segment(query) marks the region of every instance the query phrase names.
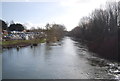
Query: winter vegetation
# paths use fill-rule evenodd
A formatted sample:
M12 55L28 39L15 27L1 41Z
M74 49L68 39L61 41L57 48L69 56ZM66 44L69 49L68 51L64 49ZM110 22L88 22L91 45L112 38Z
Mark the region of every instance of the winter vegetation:
M98 54L103 57L105 57L105 58L120 61L119 57L119 53L118 53L120 49L119 47L120 45L119 40L120 42L120 36L119 38L120 32L120 2L112 2L107 4L106 3L106 8L104 9L97 9L93 11L89 17L83 17L79 23L79 25L72 30L69 35L74 37L77 38L81 39L81 41L84 41L87 45L90 51L92 51Z

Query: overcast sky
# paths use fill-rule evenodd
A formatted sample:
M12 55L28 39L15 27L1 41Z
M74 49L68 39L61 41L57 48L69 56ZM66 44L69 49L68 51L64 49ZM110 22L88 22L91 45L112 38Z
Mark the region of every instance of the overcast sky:
M12 19L15 22L19 22L27 26L27 28L29 28L33 27L33 26L37 28L39 25L39 27L43 27L48 23L64 24L66 26L67 30L70 30L77 26L81 18L85 16L89 16L89 15L94 9L102 7L103 9L106 2L112 1L116 1L114 0L16 0L16 2L13 0L2 0L2 3L0 3L0 9L2 6L2 11L0 11L1 14L2 12L2 16L0 16L5 21L10 22Z

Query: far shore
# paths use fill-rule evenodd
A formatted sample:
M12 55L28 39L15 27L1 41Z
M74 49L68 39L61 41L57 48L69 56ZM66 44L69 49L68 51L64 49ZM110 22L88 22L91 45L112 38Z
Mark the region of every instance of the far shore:
M32 45L30 46L35 45L36 45L40 43L44 43L45 41L45 39L41 38L43 39L39 39L27 40L12 40L6 41L2 41L1 46L2 44L2 48L9 48L20 47L24 47Z

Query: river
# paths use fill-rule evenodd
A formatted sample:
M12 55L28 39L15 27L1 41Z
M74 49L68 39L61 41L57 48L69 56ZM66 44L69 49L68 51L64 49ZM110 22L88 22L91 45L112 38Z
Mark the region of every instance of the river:
M109 72L115 68L112 69L109 67L114 66L119 64L117 63L108 61L97 56L93 53L87 50L86 46L76 41L69 37L66 37L62 39L64 40L58 41L60 42L50 44L42 43L35 47L33 47L29 46L18 49L14 48L8 49L3 49L2 60L2 69L2 78L5 79L111 79L116 78L116 77L115 73ZM118 73L117 75L117 79L119 77Z

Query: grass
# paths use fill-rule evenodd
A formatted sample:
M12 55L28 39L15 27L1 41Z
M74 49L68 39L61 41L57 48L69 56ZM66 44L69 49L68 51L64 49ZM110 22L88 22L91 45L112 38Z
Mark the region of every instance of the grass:
M37 43L36 44L40 43L44 43L45 41L45 39L34 39L32 40L14 40L4 41L0 42L0 46L1 44L3 47L6 46L14 45L12 46L17 45L24 45L28 44L26 45L31 44Z

